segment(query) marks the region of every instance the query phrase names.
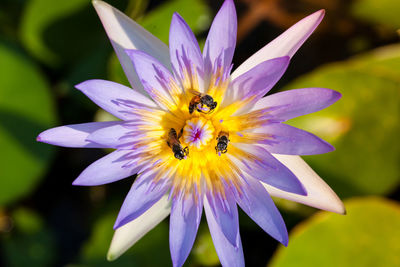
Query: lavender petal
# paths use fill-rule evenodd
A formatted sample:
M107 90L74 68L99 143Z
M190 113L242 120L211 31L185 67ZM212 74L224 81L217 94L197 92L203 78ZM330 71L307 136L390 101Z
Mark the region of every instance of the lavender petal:
M64 147L73 147L80 148L78 147L93 148L106 148L110 146L86 140L89 135L97 130L112 126L119 123L118 121L111 121L109 122L95 122L79 124L74 124L57 127L49 129L39 134L36 141Z
M153 180L158 173L154 171L149 171L142 174L140 174L133 184L127 196L126 197L118 215L117 219L114 225L114 230L122 226L135 219L146 211L154 204L164 196L169 188L169 185L160 181L156 183Z
M187 24L184 20L178 13L174 13L171 23L169 38L169 45L171 61L174 72L177 78L181 80L185 79L183 72L186 70L189 76L191 81L197 80L198 82L202 82L202 76L204 71L203 60L201 52L195 36ZM196 78L192 78L191 75L196 75ZM199 91L203 91L203 88L199 88L198 87Z
M245 267L242 244L240 238L239 229L234 245L226 238L226 235L222 232L223 226L219 224L219 221L216 217L206 198L205 197L204 208L208 225L215 248L222 266L227 267Z
M285 166L276 159L266 150L260 146L254 145L240 144L239 148L251 155L249 159L237 159L232 156L232 160L244 171L250 176L272 186L284 191L297 194L303 195L307 194L303 186L296 176Z
M169 232L170 240L170 248L173 265L175 267L179 267L183 265L191 250L195 240L196 236L202 213L203 204L201 200L194 201L193 196L187 196L182 198L177 198L173 200L170 218L170 228Z
M87 167L78 177L73 183L73 185L89 186L106 184L111 183L135 174L143 167L136 164L127 165L133 160L130 155L132 152L124 150L117 150L109 154L96 161Z
M238 247L237 240L239 233L238 215L237 206L233 194L229 190L225 190L225 197L216 195L212 195L211 193L207 193L207 200L216 220L227 240L234 246Z
M222 63L224 69L229 68L232 61L233 56L236 44L237 26L237 18L236 13L235 6L232 0L225 0L222 6L217 14L214 19L208 34L204 48L203 56L205 64L206 72L210 73L213 68L214 64L218 59L223 54Z
M294 127L285 124L279 123L270 123L257 129L256 132L265 133L271 136L261 145L271 153L291 155L309 155L320 154L330 152L334 150L334 147L325 141L314 135L310 133Z
M132 111L132 107L148 107L157 108L155 103L146 97L130 88L114 82L103 80L99 80L88 80L77 85L75 87L81 91L100 107L113 115L123 120L135 119L136 117Z
M303 89L297 89L281 92L264 97L257 102L253 108L253 110L268 108L274 108L268 113L272 116L278 119L285 120L311 113L321 110L331 105L341 98L341 94L340 93L330 89L322 88L305 88Z
M286 70L289 64L290 58L286 56L286 57L275 58L261 63L255 67L233 80L231 85L225 96L224 101L230 102L242 100L252 97L253 99L249 105L254 105L254 103L263 97L279 80L282 76Z
M158 105L160 107L165 110L169 110L173 106L175 105L172 95L174 94L174 85L176 85L173 77L169 70L158 61L151 56L141 51L137 50L126 50L126 52L131 59L135 67L136 71L145 90L150 96ZM180 88L176 88L180 90Z
M287 247L288 241L288 233L284 222L282 217L268 193L261 183L255 179L248 177L246 177L247 183L244 183L241 190L243 190L243 194L240 194L236 199L239 205L247 214L250 217L266 232Z

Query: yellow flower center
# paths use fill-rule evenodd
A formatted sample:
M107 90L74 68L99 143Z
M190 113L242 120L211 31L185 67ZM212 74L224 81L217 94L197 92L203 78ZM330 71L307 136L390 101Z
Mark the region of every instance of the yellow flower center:
M172 181L171 194L176 196L182 194L200 194L205 190L224 195L224 188L228 185L240 190L242 172L233 161L242 158L253 158L253 156L242 150L240 144L253 144L258 141L269 137L264 134L251 131L267 120L264 116L265 111L253 111L246 114L235 115L235 112L251 102L252 98L241 99L237 101L224 103L224 95L229 83L229 79L217 79L219 72L211 78L209 89L202 93L194 93L198 88L193 81L183 85L184 89L182 92L174 81L170 82L173 89L171 93L172 102L161 94L157 95L164 103L168 103L168 111L160 110L137 110L147 122L137 127L149 134L141 143L136 145L137 149L146 149L142 154L143 161L149 160L159 171L154 180L156 182L167 177Z

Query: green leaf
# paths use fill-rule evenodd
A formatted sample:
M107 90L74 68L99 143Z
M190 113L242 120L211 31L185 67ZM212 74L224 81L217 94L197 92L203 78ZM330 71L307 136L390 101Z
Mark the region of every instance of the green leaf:
M400 5L400 1L396 0L378 0L380 1L372 0L357 0L352 3L351 8L351 12L354 16L359 18L363 20L382 25L387 26L393 29L398 29L400 26L400 19L399 15Z
M91 236L88 241L84 244L81 256L81 261L84 266L104 266L133 267L138 266L142 267L163 266L168 266L171 261L169 252L168 233L168 225L164 222L161 223L148 233L141 239L130 249L119 258L114 261L110 262L106 260L107 252L114 232L113 227L116 217L116 212L110 212L105 214L95 222Z
M116 121L120 120L106 111L102 109L99 109L96 113L94 119L94 121L102 122L107 121Z
M90 1L86 0L29 0L22 18L20 33L23 43L30 52L39 59L48 64L53 65L59 62L59 56L49 48L48 42L47 44L44 37L45 32L51 24L54 24L58 19L65 18L88 5L89 5ZM66 42L66 36L61 32L59 32L59 37L63 38L62 42Z
M271 267L290 266L317 266L334 267L339 266L343 267L384 266L400 266L400 244L398 241L400 234L400 207L399 203L380 198L372 197L368 198L356 198L345 202L346 207L348 214L345 216L324 212L320 212L306 221L297 226L291 231L289 239L289 245L287 248L280 246L274 256L270 265Z
M400 182L400 147L397 142L400 134L400 45L380 49L354 59L321 67L311 73L296 80L284 88L324 87L333 89L342 93L344 97L332 106L316 113L294 119L287 123L314 133L336 146L336 151L322 155L310 156L305 158L341 197L371 194L386 194L392 192Z
M194 243L193 249L191 253L194 262L200 265L207 266L217 266L220 262L217 254L209 231L207 225L204 223L200 225L195 244Z
M55 240L52 232L48 229L39 215L30 210L22 208L18 208L11 216L14 223L12 231L2 236L2 252L6 266L14 267L25 266L39 267L46 266L50 266L56 257Z
M35 65L21 53L3 43L0 43L0 68L2 73L0 76L0 145L2 152L0 157L1 167L0 192L0 205L5 205L15 200L28 194L32 191L43 176L53 154L53 150L50 146L36 142L36 136L42 131L56 125L56 118L52 100L49 91L49 87L46 81Z

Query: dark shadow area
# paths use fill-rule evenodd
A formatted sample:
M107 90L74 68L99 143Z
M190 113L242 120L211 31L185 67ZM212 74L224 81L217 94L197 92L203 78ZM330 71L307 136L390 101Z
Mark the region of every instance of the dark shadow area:
M48 158L49 148L37 142L36 139L37 135L48 128L48 126L37 122L24 116L15 113L11 111L5 110L0 108L0 123L1 127L7 131L12 136L22 144L20 145L27 149L27 151L33 155L34 157L39 158L44 161Z

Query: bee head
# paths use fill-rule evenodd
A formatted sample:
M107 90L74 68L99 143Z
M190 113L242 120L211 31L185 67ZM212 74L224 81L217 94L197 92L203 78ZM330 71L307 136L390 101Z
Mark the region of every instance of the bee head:
M217 104L217 102L213 101L215 102L212 102L210 106L209 105L210 110L212 110L216 108Z
M227 143L225 142L221 142L221 141L217 143L216 151L217 150L219 152L226 153L227 149Z
M176 151L174 154L175 158L179 159L180 160L184 159L185 157L185 152L184 154L183 150L178 150L180 151Z
M218 102L215 102L213 98L209 95L206 95L201 98L201 101L204 106L205 105L211 109L214 109L216 107L217 103Z

